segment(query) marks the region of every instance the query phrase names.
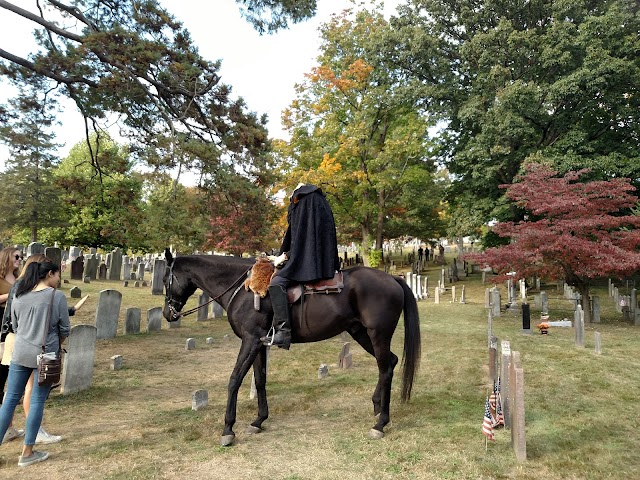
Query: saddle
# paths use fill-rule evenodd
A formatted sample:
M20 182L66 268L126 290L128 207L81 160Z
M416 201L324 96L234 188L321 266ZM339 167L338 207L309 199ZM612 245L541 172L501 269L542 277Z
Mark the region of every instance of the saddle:
M256 299L257 310L259 310L259 298L264 298L267 294L270 281L275 271L273 264L266 258L258 258L251 270L248 277L244 282L245 290L254 292ZM287 289L288 298L290 304L296 303L302 296L304 287L304 294L308 295L320 293L329 294L339 293L344 289L343 272L336 272L332 279L320 280L316 282L296 285Z

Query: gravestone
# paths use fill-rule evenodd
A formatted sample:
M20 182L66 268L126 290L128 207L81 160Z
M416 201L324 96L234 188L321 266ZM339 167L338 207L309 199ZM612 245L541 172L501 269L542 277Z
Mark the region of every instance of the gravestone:
M223 318L224 314L224 310L222 306L216 302L214 302L213 305L213 313L214 319Z
M69 259L72 261L81 256L82 256L82 250L78 247L74 246L70 246L69 249Z
M48 247L44 249L44 254L56 265L60 268L61 268L62 264L62 252L60 248L56 247Z
M166 260L162 259L155 259L153 266L153 274L152 287L151 291L152 295L163 295L164 291L163 278L165 273L166 267Z
M499 290L494 286L491 291L491 309L493 317L500 317L501 301L501 295Z
M85 258L85 267L84 276L87 277L94 281L97 277L99 265L99 259L94 255L90 255Z
M147 332L156 331L160 331L162 327L162 321L163 317L162 312L162 307L155 307L147 310Z
M461 291L460 302L461 304L465 304L466 302L465 290L465 286L463 285L462 284Z
M84 256L79 256L71 261L71 269L70 278L73 280L83 280L84 264Z
M451 287L452 300L452 303L455 303L456 299L456 287L455 285Z
M549 304L548 295L545 290L540 292L541 304L541 312L545 314L549 312Z
M352 356L349 350L350 348L350 342L344 342L343 346L339 355L338 364L338 368L349 369L352 365Z
M208 391L203 389L192 392L192 410L197 411L201 410L208 406Z
M99 267L98 268L98 279L101 280L106 280L107 278L107 274L108 268L105 263L101 263Z
M181 325L181 319L179 319L174 321L168 322L168 325L169 329L175 329L180 327Z
M509 370L511 359L511 353L510 342L503 340L501 343L501 361L500 365L501 395L503 402L503 411L505 422L505 427L509 428L511 424L510 409L510 404L509 400L510 396Z
M211 345L215 342L214 341L213 337L207 337L206 339L206 343L207 345Z
M96 315L97 339L109 339L116 337L119 316L119 312L122 300L122 294L116 290L108 289L100 291Z
M61 380L61 394L64 395L72 394L90 388L92 380L97 332L96 326L81 324L72 327L67 342L66 347L67 353L64 358Z
M105 263L108 269L111 265L111 259L112 255L111 253L107 253L105 259Z
M521 462L526 460L525 414L524 395L524 377L523 370L520 363L520 357L519 352L513 351L510 369L510 386L511 422L511 443L517 460Z
M585 344L584 343L584 314L580 305L574 313L575 342L576 347L584 348Z
M530 304L524 303L522 306L522 333L528 334L532 333L531 326Z
M198 302L197 321L204 321L208 319L209 313L209 305L207 305L210 299L207 293L202 293L199 297Z
M439 304L440 302L440 289L439 287L435 287L434 292L434 302L435 304Z
M131 264L128 256L123 256L122 259L122 279L124 280L128 280L130 279L131 271Z
M599 355L601 354L601 334L600 332L596 332L594 333L595 349L595 353Z
M141 308L132 307L126 309L125 315L124 334L140 334L141 314Z
M110 358L111 362L110 363L110 369L113 370L118 370L122 369L123 365L123 359L122 355L115 355Z
M318 378L321 379L327 378L329 374L329 370L327 365L325 364L321 364L318 370Z
M26 252L26 256L27 258L32 255L37 254L44 254L45 252L45 248L43 244L38 242L31 242L27 247Z
M111 253L111 261L109 265L109 280L120 280L121 278L122 265L123 261L123 256L122 252L118 246Z
M599 296L595 295L591 297L591 322L594 323L600 323L601 321L601 313L600 300Z
M139 263L137 268L136 277L137 280L144 280L144 275L145 267L144 263Z
M490 308L491 306L491 289L487 288L485 288L485 308Z
M185 350L189 351L190 350L194 350L196 345L195 340L194 338L189 338L186 340L185 349Z
M491 334L489 341L489 376L492 383L494 385L498 377L498 359L497 352L498 338L492 335Z
M97 249L93 247L92 246L89 250L90 254L92 255L96 255L97 253Z
M81 289L75 286L74 287L70 289L70 297L73 298L81 298L82 294L81 293Z
M91 280L89 276L85 276L83 279L83 283L88 284L90 284L91 283L90 279Z

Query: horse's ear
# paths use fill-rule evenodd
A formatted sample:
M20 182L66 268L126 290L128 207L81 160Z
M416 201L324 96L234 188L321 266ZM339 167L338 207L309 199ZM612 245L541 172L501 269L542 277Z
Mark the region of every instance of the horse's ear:
M165 248L165 250L164 255L167 262L167 266L170 266L173 262L173 257L169 248Z

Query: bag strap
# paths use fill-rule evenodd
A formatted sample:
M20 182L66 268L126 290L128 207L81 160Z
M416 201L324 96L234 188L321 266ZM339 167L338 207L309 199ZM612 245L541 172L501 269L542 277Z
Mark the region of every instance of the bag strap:
M52 309L53 300L55 296L56 289L54 287L51 298L49 304L47 318L43 335L42 348L42 352L44 355L46 348L46 341L47 339L50 322Z

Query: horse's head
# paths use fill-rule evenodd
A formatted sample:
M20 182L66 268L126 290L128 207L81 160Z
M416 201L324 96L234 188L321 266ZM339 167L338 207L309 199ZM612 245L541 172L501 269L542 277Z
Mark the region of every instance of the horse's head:
M167 321L171 322L179 320L180 316L180 312L195 289L191 283L176 264L174 259L169 249L165 249L166 269L163 279L163 283L165 288L165 301L163 311L163 315Z

